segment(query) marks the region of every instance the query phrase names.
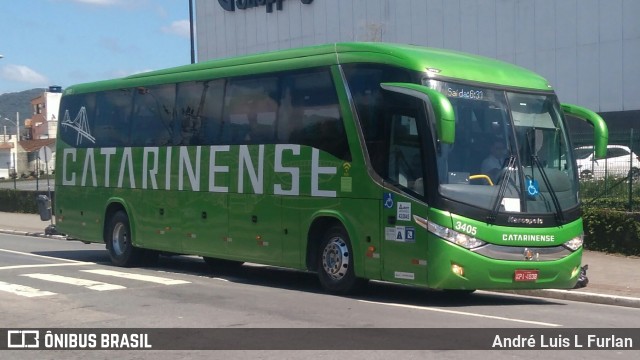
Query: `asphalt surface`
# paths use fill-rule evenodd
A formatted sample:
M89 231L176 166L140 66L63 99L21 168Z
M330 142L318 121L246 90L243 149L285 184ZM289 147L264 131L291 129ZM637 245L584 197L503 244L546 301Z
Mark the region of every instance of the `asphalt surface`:
M579 289L563 290L539 290L517 291L510 292L522 295L613 305L640 308L640 258L609 254L585 250L582 263L588 265L587 276L589 281L587 286ZM53 240L66 240L65 236L51 235L45 235L45 229L52 221L41 221L39 215L0 212L0 232L5 233L51 238Z

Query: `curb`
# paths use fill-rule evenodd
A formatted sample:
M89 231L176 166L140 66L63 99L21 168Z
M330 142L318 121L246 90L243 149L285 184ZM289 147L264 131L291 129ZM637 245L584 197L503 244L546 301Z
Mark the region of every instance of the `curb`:
M618 306L636 308L640 308L640 298L594 293L572 290L546 289L542 290L503 290L495 292L525 296L565 300L572 301ZM0 233L15 235L28 236L59 240L72 241L67 236L61 235L50 235L40 232L34 232L0 229Z
M34 232L24 231L12 230L0 229L0 233L3 233L13 235L27 236L45 238L60 240L70 240L66 237L68 236L60 235L48 235L44 233L40 232Z
M640 308L640 298L605 294L585 292L583 291L551 289L546 289L542 290L513 290L501 291L504 293L508 293L520 295L565 300L590 303L628 307L636 308Z

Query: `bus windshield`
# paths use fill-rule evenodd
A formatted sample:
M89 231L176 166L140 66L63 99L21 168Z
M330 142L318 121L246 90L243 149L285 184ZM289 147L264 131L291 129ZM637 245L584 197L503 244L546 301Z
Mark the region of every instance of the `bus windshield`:
M562 215L562 211L578 205L578 185L573 166L573 156L569 150L569 141L559 105L554 94L531 94L490 89L434 80L428 80L426 85L446 95L455 109L456 131L454 144L441 144L436 154L437 160L440 195L451 200L498 213L512 213L553 214Z

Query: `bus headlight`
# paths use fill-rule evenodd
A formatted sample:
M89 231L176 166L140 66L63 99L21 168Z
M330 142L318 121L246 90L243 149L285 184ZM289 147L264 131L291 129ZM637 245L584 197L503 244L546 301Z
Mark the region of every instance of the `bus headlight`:
M580 235L571 239L563 244L565 247L573 251L575 251L579 249L583 244L584 234L580 234Z
M434 223L429 220L427 226L428 231L441 238L463 247L467 249L471 249L479 247L487 243L474 237L455 231L451 229Z

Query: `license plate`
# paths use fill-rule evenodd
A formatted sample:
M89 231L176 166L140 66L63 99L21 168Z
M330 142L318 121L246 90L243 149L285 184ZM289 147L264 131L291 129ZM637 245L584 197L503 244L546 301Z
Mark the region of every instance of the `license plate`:
M517 282L528 282L537 281L538 277L538 270L515 270L514 276L514 280Z

